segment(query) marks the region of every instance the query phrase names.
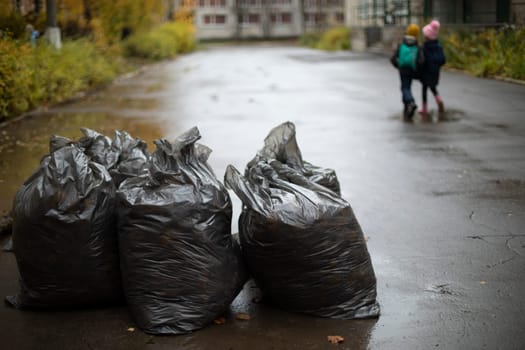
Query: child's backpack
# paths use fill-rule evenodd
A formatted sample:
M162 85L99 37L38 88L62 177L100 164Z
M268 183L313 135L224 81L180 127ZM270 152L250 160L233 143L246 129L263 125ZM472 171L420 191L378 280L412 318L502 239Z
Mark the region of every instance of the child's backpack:
M416 66L418 51L418 46L416 45L409 46L404 43L402 43L399 48L398 55L398 64L399 68L410 68L416 71Z

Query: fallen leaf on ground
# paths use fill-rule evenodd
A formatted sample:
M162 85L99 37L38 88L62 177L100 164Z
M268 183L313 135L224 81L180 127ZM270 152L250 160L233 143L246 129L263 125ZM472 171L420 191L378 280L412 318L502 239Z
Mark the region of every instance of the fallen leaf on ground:
M345 339L341 336L337 335L329 335L328 337L327 335L327 339L330 343L334 344L338 344L343 342L344 340Z
M487 282L483 280L479 282L481 285L486 285L487 283Z
M244 320L246 321L251 319L251 316L249 314L243 313L240 313L236 314L236 319L239 320Z
M365 242L368 242L369 238L369 236L364 236Z
M218 318L213 321L215 323L213 324L220 325L224 324L226 323L226 319L224 317L220 317Z
M135 328L134 327L130 327L126 330L129 332L134 332L135 330Z

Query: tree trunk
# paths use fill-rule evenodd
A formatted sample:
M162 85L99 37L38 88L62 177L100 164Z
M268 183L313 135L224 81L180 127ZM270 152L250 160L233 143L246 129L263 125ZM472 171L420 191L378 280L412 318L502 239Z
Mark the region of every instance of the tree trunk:
M83 0L84 12L84 19L88 22L92 19L91 8L89 0Z
M46 0L46 31L45 36L48 41L51 45L57 49L61 49L61 37L60 30L57 25L57 9L55 0Z
M55 0L46 0L46 23L47 27L57 27L57 23L56 2Z

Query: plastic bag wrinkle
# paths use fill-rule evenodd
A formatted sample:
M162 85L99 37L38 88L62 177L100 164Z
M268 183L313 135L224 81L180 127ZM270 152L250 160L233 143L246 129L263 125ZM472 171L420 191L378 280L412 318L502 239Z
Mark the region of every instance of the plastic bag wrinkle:
M267 300L284 309L324 317L343 319L377 317L380 311L376 298L376 279L362 231L350 205L338 193L338 182L334 172L313 166L300 166L302 159L295 140L295 130L292 123L285 123L271 131L265 142L265 148L247 165L244 177L232 166L226 167L225 184L234 191L244 204L239 221L239 234L243 255L249 270ZM337 191L333 189L337 183Z
M107 304L119 302L122 297L114 216L115 188L111 178L104 167L89 160L82 150L73 145L64 145L44 158L36 172L27 179L15 196L13 208L14 223L13 230L13 246L20 273L20 291L17 296L6 299L17 307L38 307L57 308Z
M271 130L265 139L263 148L257 152L257 155L247 164L246 171L255 166L259 161L264 160L268 161L272 160L276 160L298 171L306 177L312 182L317 183L340 195L340 185L334 170L320 167L303 160L302 154L297 143L295 125L290 122L285 122Z
M157 150L153 153L149 166L149 175L125 180L118 190L119 205L118 214L119 237L124 288L133 318L141 329L150 334L183 334L205 327L226 310L245 282L246 276L239 250L231 236L231 202L227 191L214 175L206 160L211 150L195 143L201 137L196 127L178 137L172 144L166 140L156 140Z

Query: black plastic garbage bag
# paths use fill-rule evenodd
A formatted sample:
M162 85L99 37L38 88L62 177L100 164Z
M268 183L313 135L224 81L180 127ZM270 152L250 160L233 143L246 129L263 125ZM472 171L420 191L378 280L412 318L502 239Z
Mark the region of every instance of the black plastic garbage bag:
M102 165L108 170L114 167L119 160L120 150L113 142L111 138L88 128L81 128L82 133L84 133L84 137L78 141L78 145L84 149L85 153L89 156L91 160Z
M247 164L247 171L261 160L274 159L300 172L311 181L327 188L340 195L340 185L334 170L319 167L303 160L301 152L297 144L295 126L292 122L286 122L271 130L264 141L264 147L259 151L254 159Z
M240 197L244 205L239 224L242 251L250 273L263 293L266 299L284 309L324 317L343 319L375 317L379 315L379 306L376 301L376 280L364 237L350 205L332 191L311 181L300 172L276 160L261 160L249 167L246 178L230 165L227 169L224 182Z
M108 137L90 129L82 128L81 130L85 136L78 141L79 146L83 148L88 156L94 161L105 166L110 173L117 187L123 181L129 177L139 176L147 173L147 163L150 157L146 142L137 138L133 138L130 134L125 131L116 131L113 140Z
M246 279L246 273L243 268L239 247L234 244L231 234L231 222L232 208L228 192L215 176L206 161L211 150L204 146L194 144L200 137L198 129L194 128L180 136L172 145L165 140L155 141L157 149L152 156L150 175L126 179L118 189L118 221L120 253L124 290L131 313L138 326L146 332L153 334L181 334L205 327L228 309L229 305L241 289Z
M7 297L7 301L17 307L69 307L111 303L122 299L116 229L114 217L115 199L115 187L106 169L95 162L91 162L81 149L72 145L65 145L43 158L39 168L22 186L16 194L13 207L13 244L20 274L20 291L17 296Z
M117 186L127 178L146 174L148 170L147 168L150 155L147 148L147 143L141 139L135 138L125 131L115 131L115 136L112 144L114 148L118 149L119 153L118 161L110 171L114 181Z

